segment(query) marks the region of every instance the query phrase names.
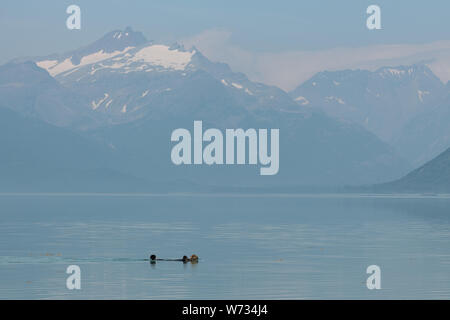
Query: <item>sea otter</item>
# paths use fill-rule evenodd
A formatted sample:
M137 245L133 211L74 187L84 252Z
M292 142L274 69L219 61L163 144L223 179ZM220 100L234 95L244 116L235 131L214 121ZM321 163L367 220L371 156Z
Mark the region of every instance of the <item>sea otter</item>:
M155 263L157 261L180 261L184 263L190 262L193 263L197 263L199 259L197 255L193 254L189 259L187 256L184 256L180 259L159 259L155 256L157 255L152 254L149 259L151 263Z

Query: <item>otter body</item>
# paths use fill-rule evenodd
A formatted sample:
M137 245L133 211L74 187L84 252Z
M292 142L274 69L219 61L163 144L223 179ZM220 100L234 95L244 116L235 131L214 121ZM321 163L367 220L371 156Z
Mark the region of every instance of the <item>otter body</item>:
M199 260L198 256L194 254L189 258L186 256L184 256L180 259L161 259L156 257L156 255L152 254L149 259L151 263L156 263L156 261L179 261L185 263L189 262L194 263L198 263L198 259Z

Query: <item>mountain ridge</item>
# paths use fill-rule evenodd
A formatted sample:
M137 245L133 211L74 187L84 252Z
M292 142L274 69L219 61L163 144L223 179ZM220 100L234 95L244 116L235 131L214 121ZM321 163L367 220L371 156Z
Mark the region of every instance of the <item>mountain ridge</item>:
M448 149L430 161L399 179L391 182L375 186L370 188L378 192L391 192L414 193L418 192L423 193L450 193L450 147Z
M75 93L80 102L73 107L88 118L79 117L79 121L53 122L50 116L34 115L39 119L77 133L86 138L108 147L118 155L112 169L127 175L150 181L189 181L202 185L222 185L255 186L263 184L272 186L293 185L334 185L376 183L394 179L406 173L410 168L407 162L396 154L395 150L359 125L337 120L320 111L298 104L284 91L276 87L250 81L244 74L232 71L227 64L211 62L194 48L188 50L176 45L170 46L146 42L138 46L111 55L97 46L94 51L80 58L80 64L67 63L55 69L60 64L43 64L42 57L33 60L45 68L57 83L55 90L64 98ZM176 128L191 128L194 120L202 120L205 128L280 128L280 172L277 176L263 178L258 175L256 166L176 166L170 162L170 134ZM51 113L53 107L62 105L60 101L53 101L37 93L38 100L48 102L46 110ZM9 103L19 113L22 103L17 94ZM117 32L108 33L109 37L118 36ZM31 88L36 92L41 93L38 86Z
M424 142L417 148L413 147L417 138L420 138L425 130L435 131L431 124L421 122L435 112L434 125L442 121L436 111L443 104L448 105L446 99L450 92L450 86L446 85L423 63L409 66L383 67L374 71L360 70L327 71L318 73L310 79L289 93L298 104L317 110L321 110L330 116L357 124L376 134L379 138L395 147L403 156L411 161L416 166L424 163L443 151L449 146L446 140L447 133L444 127L433 136L418 139ZM432 150L426 150L425 145L431 145L440 140ZM441 109L448 109L445 105ZM421 133L418 128L423 128Z

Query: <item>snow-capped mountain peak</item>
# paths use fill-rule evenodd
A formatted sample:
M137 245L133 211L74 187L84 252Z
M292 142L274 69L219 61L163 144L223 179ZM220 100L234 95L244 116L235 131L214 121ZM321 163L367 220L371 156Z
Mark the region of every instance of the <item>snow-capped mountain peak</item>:
M128 27L124 30L114 30L108 33L101 38L87 46L79 50L83 54L95 52L102 50L107 53L110 53L116 51L121 51L128 47L136 47L148 42L148 41L141 32L133 31L131 27Z
M54 55L37 59L35 60L38 66L45 69L53 76L75 68L105 60L124 53L133 48L149 43L142 33L133 31L131 27L128 27L124 30L114 30L108 33L101 38L88 45L76 50L59 55Z
M151 71L155 69L180 70L184 70L191 61L192 56L197 52L194 50L187 51L181 45L175 45L169 46L146 41L142 34L131 30L131 28L128 28L123 31L119 30L111 31L99 40L84 48L59 57L48 58L36 61L38 66L47 70L53 76L66 76L75 72L84 67L89 66L91 75L101 69L117 72L127 73L135 71Z
M49 75L55 76L67 71L87 65L93 64L116 56L124 53L133 48L134 47L128 47L121 51L114 51L110 53L106 52L102 49L97 52L92 53L82 57L79 59L78 63L74 64L74 56L67 57L63 60L57 60L59 59L37 61L36 64L40 67L47 70L51 74Z
M418 78L422 77L429 78L437 78L433 73L429 68L429 67L424 64L416 64L414 65L408 66L386 67L382 67L375 72L382 78L387 77L394 77L399 78L409 76L407 77Z

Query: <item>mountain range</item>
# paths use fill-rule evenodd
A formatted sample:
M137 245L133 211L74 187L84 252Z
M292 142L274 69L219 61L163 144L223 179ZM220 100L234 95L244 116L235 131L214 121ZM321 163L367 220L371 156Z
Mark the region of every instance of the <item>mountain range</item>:
M445 119L450 120L449 115L445 114L450 108L449 100L450 92L450 86L444 84L424 63L410 66L384 67L372 72L365 70L349 70L319 73L289 93L301 105L321 110L332 117L359 124L392 146L414 166L420 165L433 158L449 147L448 132Z
M231 70L227 64L210 61L195 48L186 49L177 44L167 45L147 41L141 33L127 29L112 31L97 41L82 48L61 54L15 60L0 67L0 109L5 126L1 127L0 149L11 155L2 159L2 175L10 177L1 181L0 186L4 190L18 177L16 184L48 190L61 189L64 181L71 181L70 190L83 191L87 185L100 191L106 186L126 190L158 190L169 185L203 188L210 186L325 186L379 183L400 178L413 168L412 164L428 160L424 150L408 147L404 134L408 130L413 133L419 127L413 122L418 121L424 126L433 125L437 131L424 138L423 145L428 146L427 139L439 139L433 152L437 152L447 144L440 133L446 129L443 124L439 130L432 120L424 123L421 116L425 112L432 118L445 116L449 89L424 65L381 69L375 72L361 71L322 72L288 94L279 88L251 81L244 74ZM280 171L277 176L260 177L256 166L174 166L170 160L170 133L177 128L192 129L193 120L202 120L205 127L225 128L280 128ZM43 175L49 183L42 187Z

